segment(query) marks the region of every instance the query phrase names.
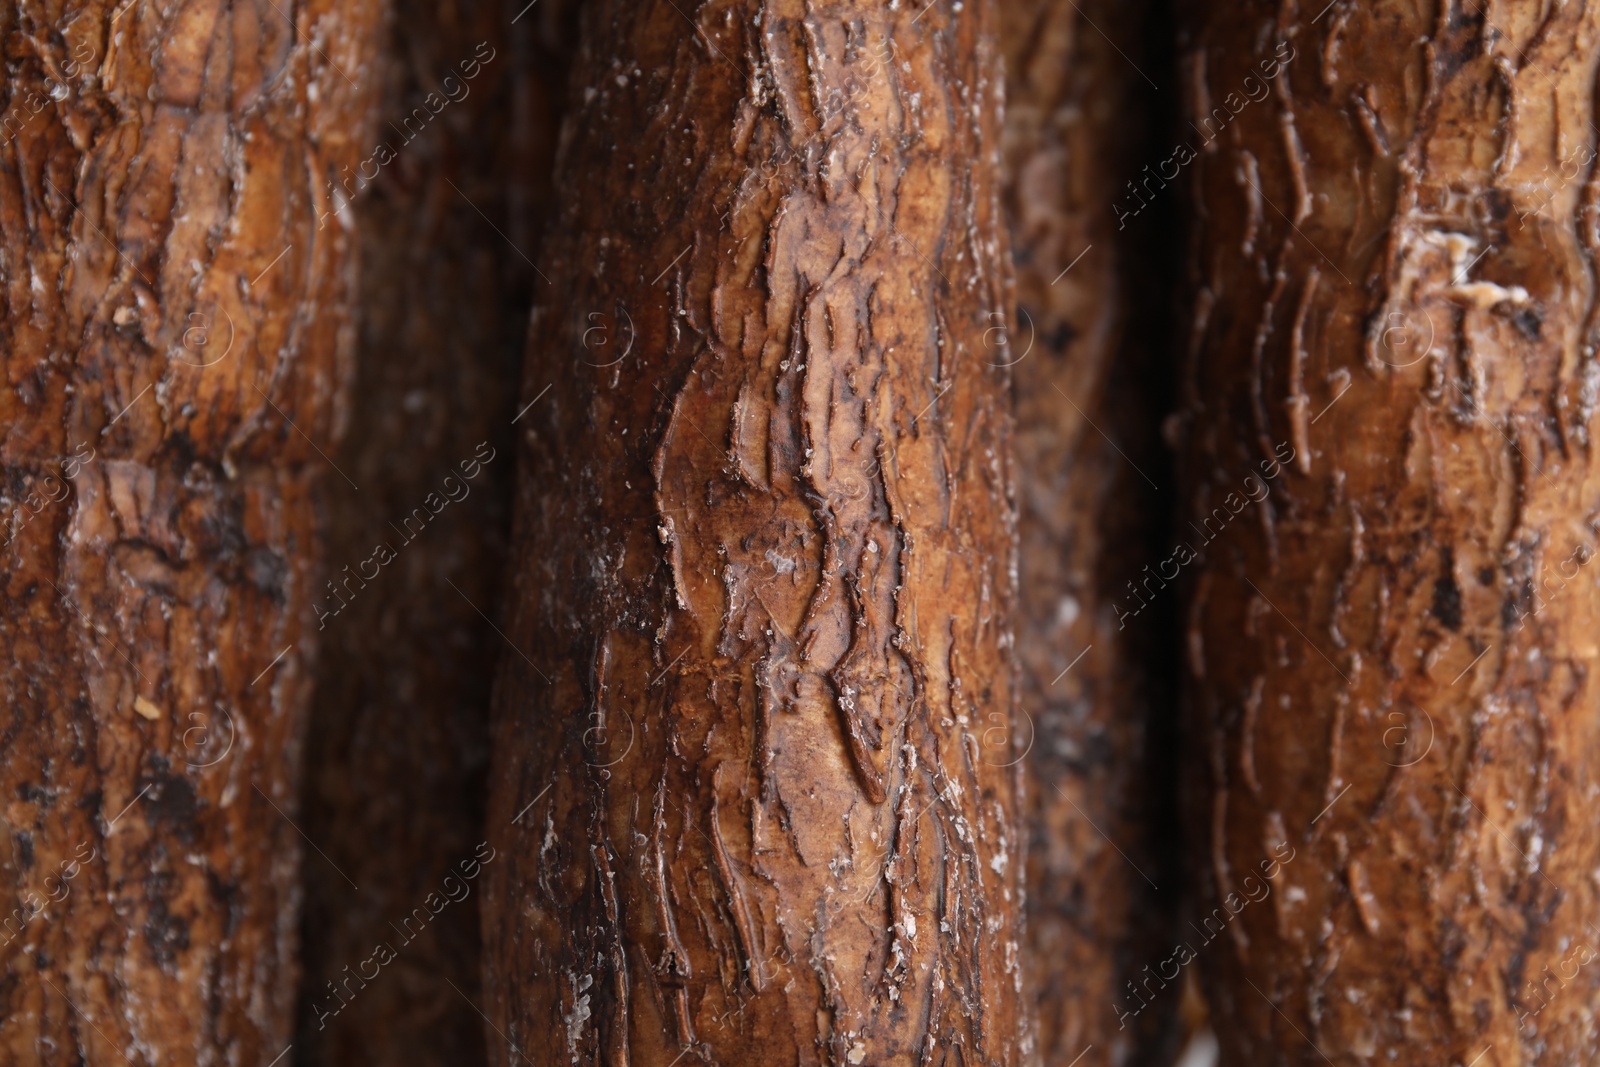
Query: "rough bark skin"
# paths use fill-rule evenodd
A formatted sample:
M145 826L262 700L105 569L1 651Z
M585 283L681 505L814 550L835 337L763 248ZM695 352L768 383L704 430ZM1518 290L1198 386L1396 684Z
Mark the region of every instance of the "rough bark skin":
M309 741L304 829L328 857L311 856L305 869L304 968L296 1054L302 1064L473 1064L486 1060L480 1002L480 880L466 876L483 836L490 679L503 646L487 620L501 589L510 511L512 419L524 348L536 253L532 219L549 199L556 98L563 85L562 4L493 3L395 3L388 9L376 143L389 145L395 157L375 174L357 167L352 206L362 239L362 319L355 389L361 399L337 462L362 489L332 485L329 564L316 599L325 625ZM381 567L372 554L381 544L395 555Z
M515 620L497 710L488 834L499 846L485 903L492 1048L502 1064L534 1050L553 1063L1015 1064L1026 1055L1021 963L1020 770L985 763L981 732L1012 729L1015 525L1010 476L1009 371L991 365L984 330L1007 321L1009 277L999 198L999 70L990 3L735 2L586 4L557 180L561 207L540 268L555 282L536 303L516 538Z
M1422 5L1196 3L1185 48L1195 129L1217 133L1195 162L1194 325L1183 414L1192 544L1210 542L1193 571L1187 637L1196 764L1195 839L1209 882L1197 921L1222 930L1202 948L1225 1063L1568 1064L1592 1060L1600 1001L1593 796L1600 790L1596 588L1591 572L1600 489L1591 455L1596 383L1594 112L1598 14L1591 5Z
M1176 989L1143 1012L1124 987L1170 943L1174 916L1155 823L1165 791L1152 772L1149 731L1163 689L1157 638L1165 634L1157 611L1122 620L1116 608L1132 599L1125 587L1157 553L1161 511L1152 478L1163 478L1156 429L1161 409L1148 322L1160 314L1160 300L1143 299L1144 324L1129 322L1136 292L1150 289L1149 258L1135 242L1155 231L1119 225L1112 208L1150 151L1150 87L1134 64L1152 65L1138 45L1147 32L1147 4L1095 0L1037 0L1002 6L1002 43L1006 60L1006 197L1016 268L1018 323L998 361L1015 361L1020 552L1018 651L1024 719L1017 742L999 730L985 736L986 759L1005 764L1025 750L1029 809L1027 985L1035 998L1040 1062L1054 1065L1171 1062L1171 1024L1181 1002Z
M315 638L309 607L320 541L314 503L343 414L354 268L348 217L336 212L328 184L368 134L373 3L140 3L19 4L0 10L5 138L0 147L0 266L6 383L0 402L5 608L0 620L6 712L0 779L5 923L0 950L0 1062L23 1064L261 1064L287 1048L293 999L300 840L291 823Z

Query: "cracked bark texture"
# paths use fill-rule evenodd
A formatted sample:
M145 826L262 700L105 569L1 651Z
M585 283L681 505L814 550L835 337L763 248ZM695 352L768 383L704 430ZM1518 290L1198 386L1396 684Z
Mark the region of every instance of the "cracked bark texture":
M360 167L352 205L361 238L361 327L354 392L361 398L337 460L362 491L331 485L329 562L317 598L328 610L308 743L304 829L329 859L308 858L302 939L305 972L300 996L296 1056L305 1064L431 1065L486 1060L480 994L480 883L460 873L482 839L487 777L489 685L503 644L488 622L504 573L513 466L509 450L521 366L540 224L547 203L570 6L547 0L536 6L463 0L444 4L397 2L386 7L376 141L392 146L396 157L369 182ZM378 544L393 545L398 558L376 571L365 564ZM495 457L467 479L459 464L477 459L483 441ZM397 957L375 973L374 949L387 944Z
M504 1064L536 1048L553 1063L1020 1064L1027 1046L1021 964L1020 771L984 761L983 730L1012 730L1015 539L1008 370L992 366L984 330L1008 320L1009 272L999 197L999 61L988 0L923 8L834 0L586 5L556 175L559 207L540 267L554 282L537 300L526 383L510 641L498 692L488 834L499 846L485 902L491 1052Z
M1265 501L1233 520L1205 551L1190 587L1187 648L1196 778L1193 827L1208 897L1199 907L1226 931L1201 952L1225 1063L1569 1064L1592 1058L1600 993L1593 799L1600 788L1594 549L1600 489L1591 455L1596 385L1595 253L1600 244L1593 156L1598 13L1589 5L1379 3L1361 5L1188 4L1184 16L1190 119L1216 136L1194 164L1196 229L1190 260L1195 310L1181 427L1190 519L1222 526L1246 475L1293 454ZM1257 903L1244 883L1276 851L1287 857ZM1261 93L1245 78L1287 45L1288 64Z
M1118 601L1134 602L1122 586L1157 554L1161 509L1151 477L1159 477L1159 389L1153 382L1152 304L1141 322L1130 321L1136 293L1152 279L1147 241L1154 221L1119 226L1112 207L1150 153L1150 88L1136 67L1152 63L1140 46L1147 33L1148 4L1038 0L1002 6L1001 38L1006 60L1006 202L1015 260L1018 322L996 362L1014 361L1021 573L1018 638L1023 718L1016 740L1003 730L984 735L986 759L1003 764L1026 752L1028 827L1026 983L1034 998L1041 1063L1117 1064L1170 1061L1177 991L1125 1022L1116 1010L1142 966L1156 962L1172 940L1172 902L1145 879L1163 880L1159 800L1166 792L1155 777L1151 746L1152 719L1164 690L1157 649L1162 630L1155 613L1123 622Z
M355 243L326 186L367 135L373 4L192 3L19 3L0 11L5 138L0 147L0 252L6 388L0 391L0 498L5 520L5 755L0 772L6 924L0 951L0 1060L10 1063L267 1063L289 1045L301 841L291 823L315 640L308 607L319 542L316 498L343 415Z

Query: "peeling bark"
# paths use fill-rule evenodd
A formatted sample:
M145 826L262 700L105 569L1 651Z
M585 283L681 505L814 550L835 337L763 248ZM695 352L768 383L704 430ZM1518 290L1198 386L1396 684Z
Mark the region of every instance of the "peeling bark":
M307 754L306 833L328 857L311 856L305 870L304 966L295 1054L301 1064L433 1065L484 1062L479 908L490 680L503 645L488 621L501 587L509 525L514 404L522 361L537 245L535 228L549 199L556 101L564 83L564 4L396 3L388 8L376 142L391 150L363 171L352 203L362 240L361 328L354 393L361 399L337 462L362 489L333 485L329 563L315 592L324 643Z
M708 4L587 5L556 181L561 206L540 267L554 282L536 302L514 551L513 624L498 697L488 834L499 846L485 903L491 1051L505 1064L535 1048L556 1063L1020 1063L1026 1051L1021 963L1020 771L984 761L982 731L1012 728L1015 557L1008 370L992 366L984 330L1009 320L1009 271L999 203L998 70L991 5L724 0Z
M1215 527L1190 588L1187 650L1198 786L1190 809L1208 896L1201 910L1226 931L1202 952L1225 1059L1238 1063L1569 1064L1592 1058L1600 999L1599 844L1590 803L1600 785L1600 697L1594 637L1600 596L1591 574L1600 491L1591 454L1596 383L1594 111L1598 16L1589 5L1272 5L1193 4L1186 43L1192 121L1217 136L1195 150L1197 233L1190 261L1196 316L1183 411L1189 518ZM1235 509L1227 497L1283 465L1262 501ZM1247 878L1268 892L1249 903Z
M289 1045L301 839L291 823L315 638L309 608L320 537L314 504L344 412L355 242L329 188L368 135L373 4L140 3L10 4L0 14L5 68L0 156L0 267L6 382L0 393L0 505L5 536L5 759L0 762L0 883L8 887L0 952L0 1060L10 1063L268 1063Z
M1006 199L1016 265L1018 324L995 362L1014 361L1021 573L1018 638L1023 718L1017 737L1000 730L986 733L985 758L999 764L1025 758L1029 820L1027 980L1039 1022L1039 1062L1055 1065L1172 1062L1172 1024L1182 998L1177 984L1150 975L1174 940L1172 899L1157 822L1168 794L1150 746L1165 683L1158 648L1175 601L1143 613L1131 591L1158 550L1161 509L1153 477L1164 480L1155 430L1161 408L1152 324L1162 313L1149 246L1154 219L1125 225L1114 214L1128 180L1148 161L1151 87L1144 81L1148 5L1094 0L1037 0L1003 6L1002 39L1007 62ZM1130 992L1129 983L1149 982L1150 1007Z

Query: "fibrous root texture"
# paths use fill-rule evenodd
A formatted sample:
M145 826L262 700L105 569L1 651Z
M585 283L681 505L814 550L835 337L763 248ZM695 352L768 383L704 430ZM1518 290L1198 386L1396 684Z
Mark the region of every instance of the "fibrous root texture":
M1201 952L1225 1057L1241 1063L1572 1064L1593 1055L1600 976L1593 799L1600 788L1600 679L1593 673L1599 596L1592 571L1600 496L1593 446L1596 369L1594 106L1600 18L1589 4L1191 4L1184 47L1197 219L1190 263L1194 316L1182 414L1189 536L1196 546L1186 637L1195 759L1194 859L1205 880L1200 923L1220 933Z
M1017 1064L1027 1051L1020 957L1019 767L984 755L984 730L1013 730L1015 538L1008 369L985 340L1012 300L998 184L999 62L989 1L934 5L738 0L693 6L656 1L587 5L557 171L558 212L543 253L525 390L511 643L499 689L489 833L506 844L488 874L490 1015L503 1034L500 1063L531 1047L570 1064Z

